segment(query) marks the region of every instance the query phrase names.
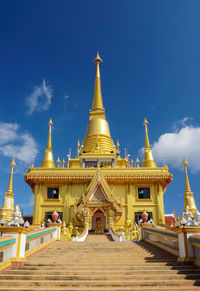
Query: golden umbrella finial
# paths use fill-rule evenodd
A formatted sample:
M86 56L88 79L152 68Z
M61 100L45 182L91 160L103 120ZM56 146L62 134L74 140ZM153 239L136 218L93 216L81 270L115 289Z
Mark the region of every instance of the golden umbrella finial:
M145 126L149 125L148 124L148 122L146 118L145 117L143 124Z
M49 126L52 126L53 124L51 117L48 123Z
M101 63L99 64L103 63L103 61L100 57L98 52L97 50L97 55L94 61L95 65L97 63Z
M184 167L185 169L188 165L188 163L185 157L184 158L182 164Z
M14 158L13 158L10 165L12 168L16 166L16 164Z

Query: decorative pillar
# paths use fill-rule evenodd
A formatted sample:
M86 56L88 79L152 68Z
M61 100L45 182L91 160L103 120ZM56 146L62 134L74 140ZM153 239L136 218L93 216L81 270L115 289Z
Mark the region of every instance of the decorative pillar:
M159 183L158 186L157 201L157 219L158 217L157 223L155 220L155 223L161 224L165 224L164 211L163 195L163 189L161 183Z
M36 226L40 226L40 194L41 196L40 189L40 185L36 185L34 191L34 204L33 219L33 225Z

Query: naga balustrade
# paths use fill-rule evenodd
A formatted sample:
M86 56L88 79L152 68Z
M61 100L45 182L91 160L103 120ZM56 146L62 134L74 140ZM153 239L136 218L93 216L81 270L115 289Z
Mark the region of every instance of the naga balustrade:
M60 224L56 225L31 231L29 229L22 227L0 227L0 234L1 232L0 241L0 272L5 269L10 267L12 265L23 265L27 261L27 257L36 252L47 246L55 241L60 239Z
M141 238L144 240L177 256L177 260L181 262L193 262L200 267L200 227L185 227L173 228L169 229L168 227L159 227L146 223L140 225L141 229Z

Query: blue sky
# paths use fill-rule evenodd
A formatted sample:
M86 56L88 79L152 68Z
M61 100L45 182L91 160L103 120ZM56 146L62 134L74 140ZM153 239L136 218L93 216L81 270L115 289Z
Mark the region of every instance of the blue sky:
M54 159L66 157L68 149L72 147L72 155L75 154L77 139L83 140L88 119L88 113L92 103L94 84L95 68L92 63L98 50L105 64L101 67L102 93L107 119L110 125L111 134L115 142L119 139L122 155L126 147L134 160L139 155L144 144L144 128L142 124L145 116L149 122L149 136L158 165L162 165L164 159L174 177L165 194L165 213L172 213L175 207L179 215L183 209L184 186L184 174L181 164L184 154L190 163L188 168L191 186L198 206L200 207L199 185L200 165L200 115L199 111L200 83L200 20L199 15L200 1L133 1L46 1L6 1L0 2L0 165L0 203L7 188L10 170L9 164L14 151L16 162L14 184L15 202L23 205L24 213L32 214L32 193L23 178L35 155L35 166L40 166L47 141L49 117L54 121L53 132L53 149Z

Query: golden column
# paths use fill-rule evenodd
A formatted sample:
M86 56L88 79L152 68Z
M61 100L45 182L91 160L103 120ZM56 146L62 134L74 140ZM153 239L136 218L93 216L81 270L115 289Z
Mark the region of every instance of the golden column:
M12 214L14 210L14 202L13 185L13 170L16 165L15 161L13 159L10 165L11 167L11 171L10 178L7 191L5 194L4 198L3 205L0 211L0 218L4 217L6 221L7 222L11 220L12 218Z

